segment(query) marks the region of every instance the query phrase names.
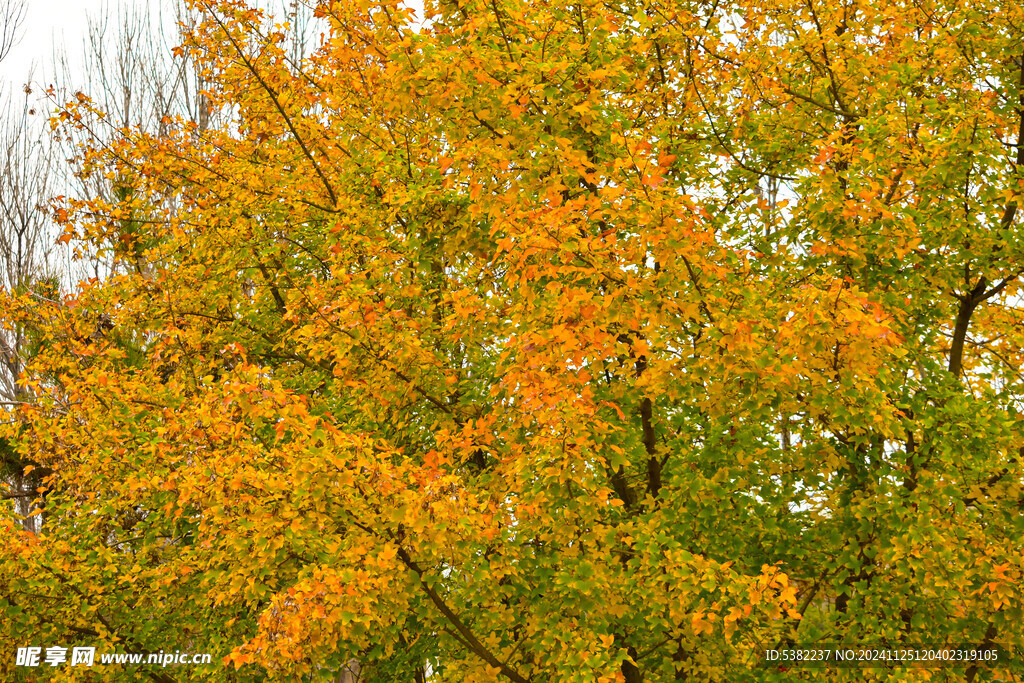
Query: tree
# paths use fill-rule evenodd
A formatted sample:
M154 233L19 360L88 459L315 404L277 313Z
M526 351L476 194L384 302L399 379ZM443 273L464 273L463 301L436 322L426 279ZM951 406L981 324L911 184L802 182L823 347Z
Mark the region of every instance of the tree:
M1021 647L1022 453L1019 199L1024 161L1024 9L1005 3L606 3L436 2L418 32L409 10L389 0L317 3L323 38L307 58L288 49L285 27L239 0L191 4L200 14L179 51L199 61L211 106L231 119L207 129L173 116L160 136L136 128L82 152L86 170L134 181L126 194L67 200L64 235L139 265L81 287L65 306L50 309L8 292L6 318L42 331L47 342L26 374L38 400L16 412L35 457L52 468L45 534L18 533L0 556L0 633L157 651L172 633L190 651L215 653L228 668L147 672L175 680L317 680L338 675L354 657L369 680L538 681L790 680L796 673L762 666L762 650L794 644ZM957 681L1019 677L1019 662L949 669ZM832 681L890 677L883 669L805 669L800 677ZM84 94L60 114L74 128L94 113ZM114 337L143 340L132 363ZM905 669L900 680L926 680L928 670Z
M12 48L19 42L27 9L27 3L23 0L7 0L0 9L0 60L6 58Z
M15 95L5 92L0 110L6 125L0 135L0 287L42 298L54 290L55 272L53 240L54 226L44 210L52 193L53 155L43 130L32 118L36 113L31 101L32 89L26 84L24 102L19 104ZM17 456L8 439L0 436L0 480L5 486L0 498L22 518L22 526L31 532L37 529L32 503L45 470L25 473L25 468L36 464ZM35 346L31 332L16 325L12 327L0 326L0 402L7 406L16 405L27 398L24 387L18 384L26 354ZM19 40L27 6L24 2L7 1L0 8L0 60L4 59Z
M76 54L66 46L55 57L56 84L47 89L51 104L58 109L67 101L87 92L94 107L75 127L63 127L56 139L65 158L69 159L62 179L69 195L106 201L123 201L132 191L133 178L130 173L114 177L85 172L79 152L85 146L104 146L126 128L135 127L157 136L165 135L166 118L176 116L195 123L201 132L209 125L210 110L203 94L204 81L190 59L175 59L172 49L177 34L168 30L174 21L184 19L184 6L180 3L145 4L118 2L97 15L90 15L84 47ZM116 264L113 255L91 253L77 265L77 272L69 273L72 279L105 278ZM129 239L130 224L123 227L122 249ZM123 259L117 262L122 267L134 268L137 264ZM173 207L173 197L167 200Z

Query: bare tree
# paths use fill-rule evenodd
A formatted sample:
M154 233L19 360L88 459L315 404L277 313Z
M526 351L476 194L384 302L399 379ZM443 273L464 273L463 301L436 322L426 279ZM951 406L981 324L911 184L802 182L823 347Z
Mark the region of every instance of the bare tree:
M53 193L53 150L40 126L33 125L32 116L31 90L26 87L25 102L17 103L9 96L0 106L0 115L7 124L0 132L0 286L9 291L31 291L42 298L52 288L57 275L52 266L51 257L54 251L54 236L51 221L46 211L49 200ZM3 370L0 374L0 394L8 401L20 400L24 391L16 383L22 367L23 334L0 335L0 347Z
M54 236L46 208L53 191L53 149L42 126L35 123L31 88L25 85L23 101L8 92L0 102L0 114L6 124L0 131L0 287L8 291L27 293L43 298L54 295L59 279L53 268ZM28 391L19 381L31 347L30 333L16 327L0 329L0 400L7 404L16 404L29 399ZM40 482L40 472L25 474L26 462L19 458L10 444L0 439L0 479L6 486L1 496L14 502L16 512L25 517L24 528L36 532L38 523L35 517L28 517ZM7 1L0 10L0 60L7 56L19 37L27 6L25 2Z
M7 0L0 9L0 61L6 58L13 46L19 42L23 25L27 10L27 0Z

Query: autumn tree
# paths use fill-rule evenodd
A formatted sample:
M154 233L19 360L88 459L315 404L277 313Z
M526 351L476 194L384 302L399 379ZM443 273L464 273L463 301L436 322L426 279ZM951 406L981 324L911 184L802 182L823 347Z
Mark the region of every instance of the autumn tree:
M24 376L37 399L13 412L33 456L51 468L44 534L16 532L0 557L0 620L12 646L31 638L150 652L176 645L217 654L222 666L145 672L171 680L327 680L355 659L370 681L890 680L878 669L769 669L759 660L764 649L794 644L1004 647L999 667L967 665L941 672L958 681L1020 676L1021 617L1022 422L1019 198L1024 160L1024 10L1010 3L904 2L427 2L423 25L396 1L318 2L321 42L306 56L289 48L287 27L241 0L199 1L179 54L196 60L219 126L169 116L160 135L136 126L82 150L84 169L105 178L132 177L132 193L68 199L62 208L66 238L133 263L47 307L8 291L5 319L45 331L47 342ZM59 115L73 131L97 114L85 93ZM132 362L115 337L146 340ZM897 680L930 680L934 671L906 667Z
M62 127L54 139L68 162L62 169L62 194L108 202L126 202L134 191L134 174L130 169L114 175L90 172L84 167L81 151L84 147L103 147L118 137L125 128L133 127L158 137L164 135L168 117L176 116L195 123L200 131L210 125L211 112L203 92L205 85L192 60L175 58L172 51L177 42L173 27L186 11L181 3L131 3L121 0L106 6L103 11L87 15L84 45L64 45L56 52L47 94L51 106L58 110L64 102L89 93L92 109L82 114L75 127ZM104 278L116 267L138 267L137 260L116 258L112 250L101 250L76 244L81 257L70 275L72 279ZM118 249L133 252L145 238L137 232L132 221L146 218L133 215L125 218ZM173 203L173 197L164 197L163 203Z

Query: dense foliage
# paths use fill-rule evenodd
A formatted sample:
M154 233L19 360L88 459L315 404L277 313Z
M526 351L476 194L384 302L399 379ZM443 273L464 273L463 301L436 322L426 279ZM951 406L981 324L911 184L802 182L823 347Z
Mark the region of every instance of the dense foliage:
M106 175L119 189L108 201L67 199L57 204L67 240L118 256L119 270L59 298L7 291L2 323L38 341L5 437L28 466L46 472L40 535L9 517L0 554L0 633L6 650L37 642L213 652L217 667L93 668L89 680L323 680L356 658L371 681L927 680L934 670L764 668L765 648L812 643L1022 646L1024 320L1019 298L1024 249L1018 203L1024 181L1024 10L1018 3L941 0L604 1L459 0L427 3L424 26L393 0L335 0L318 5L323 37L307 60L290 61L282 29L240 0L196 3L197 22L180 49L201 63L212 108L233 113L231 124L206 130L169 118L160 136L130 129L81 153L85 172ZM940 675L969 681L1021 675L1016 664L945 669ZM96 120L84 94L57 121L72 128Z

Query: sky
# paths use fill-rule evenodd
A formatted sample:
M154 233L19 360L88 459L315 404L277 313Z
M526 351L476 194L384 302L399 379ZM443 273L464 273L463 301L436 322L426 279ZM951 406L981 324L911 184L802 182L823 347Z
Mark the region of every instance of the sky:
M113 11L116 5L107 0L28 0L26 17L21 32L21 39L0 64L0 77L5 91L12 87L19 90L27 80L31 69L35 65L34 82L42 82L44 78L53 81L53 57L56 47L67 45L69 54L74 55L80 52L86 33L86 21L87 13L98 15L105 10Z

